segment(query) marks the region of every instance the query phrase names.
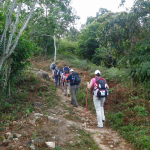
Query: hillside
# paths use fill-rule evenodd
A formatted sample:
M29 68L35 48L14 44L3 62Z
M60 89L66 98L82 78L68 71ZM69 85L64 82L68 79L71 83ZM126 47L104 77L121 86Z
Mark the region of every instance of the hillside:
M28 79L20 81L18 85L19 90L24 89L29 92L24 104L22 105L28 105L28 109L26 109L26 114L21 111L17 114L15 114L19 116L17 120L13 119L5 120L0 121L4 123L3 129L1 132L1 137L2 141L0 145L0 149L4 150L7 149L43 149L49 149L45 142L51 142L52 146L56 145L55 149L88 149L100 149L104 150L115 149L120 149L124 150L128 149L132 150L134 149L132 145L123 139L121 137L118 133L105 125L103 129L97 128L97 121L95 113L87 108L87 114L85 118L85 108L79 104L79 108L72 107L70 103L71 100L70 97L65 97L62 91L58 88L56 89L54 85L54 81L51 77L51 73L49 69L49 60L44 60L40 61L38 60L33 61L34 68L27 73L31 75ZM47 71L50 77L50 81L48 81L38 78L38 83L35 83L31 71L37 72L40 69ZM74 69L78 71L82 78L81 86L85 85L84 81L90 80L90 76L88 72L84 71L74 68ZM113 96L110 95L106 102L106 114L109 109L111 103L109 102ZM115 86L117 89L117 83L109 82L110 86ZM57 64L58 67L61 66L65 63L61 62ZM11 117L11 114L7 115Z

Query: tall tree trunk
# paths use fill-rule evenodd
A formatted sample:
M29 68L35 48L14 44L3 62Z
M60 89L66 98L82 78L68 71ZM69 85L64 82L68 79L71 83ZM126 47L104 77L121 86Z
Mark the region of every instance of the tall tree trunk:
M54 58L54 62L56 62L56 55L57 51L56 47L56 43L55 34L53 40L54 38L54 45L55 51Z

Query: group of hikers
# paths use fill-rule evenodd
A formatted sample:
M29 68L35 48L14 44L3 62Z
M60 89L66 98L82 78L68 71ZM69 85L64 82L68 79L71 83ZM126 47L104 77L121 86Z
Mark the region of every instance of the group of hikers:
M74 107L78 107L78 103L76 97L76 93L79 87L79 85L81 81L81 79L78 73L76 72L74 72L74 70L69 68L69 67L65 65L64 68L61 67L58 69L55 63L52 63L50 66L50 70L52 70L52 73L55 80L55 85L61 88L64 93L65 96L70 97L70 88L71 90L71 103Z
M64 68L60 67L59 70L54 62L50 66L50 71L51 69L55 80L55 85L60 84L58 86L63 90L65 94L63 95L70 97L70 86L71 88L71 103L74 107L78 107L78 103L76 97L76 93L79 87L79 85L81 81L81 79L78 73L76 72L74 72L74 70L69 68L68 66L64 66ZM98 69L94 73L95 75L91 80L90 82L87 82L87 91L92 88L93 90L93 100L96 112L97 118L97 127L102 128L103 128L103 123L105 120L104 107L104 103L108 94L108 91L109 87L105 79L100 77L101 73Z

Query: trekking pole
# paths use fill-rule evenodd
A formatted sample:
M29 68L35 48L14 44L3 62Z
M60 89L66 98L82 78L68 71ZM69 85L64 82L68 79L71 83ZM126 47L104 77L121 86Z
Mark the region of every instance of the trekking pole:
M67 82L65 82L66 86L66 100L68 100L67 97Z
M63 91L63 79L62 81L62 93Z
M88 93L88 87L87 89L87 94L86 101L85 114L85 120L84 125L86 129L86 115L87 105Z
M85 113L85 117L86 115L87 105L88 93L88 89L87 87L87 93L86 102Z

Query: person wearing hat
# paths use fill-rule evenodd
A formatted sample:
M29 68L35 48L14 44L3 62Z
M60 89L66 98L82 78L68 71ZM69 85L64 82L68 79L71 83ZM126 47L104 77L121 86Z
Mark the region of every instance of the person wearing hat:
M70 72L73 73L75 71L72 69L70 69Z
M70 68L68 68L70 67L65 65L63 70L68 73L69 73Z
M98 124L97 127L102 128L103 128L103 121L105 121L104 111L104 107L105 97L98 98L98 97L93 94L93 100L97 116L97 120ZM95 74L95 77L91 79L90 84L88 81L87 84L87 88L89 89L93 88L93 92L94 94L94 89L96 81L96 78L99 78L101 73L99 70L96 70L94 74ZM106 84L107 89L109 89L109 87L107 83ZM103 79L105 82L107 81L103 78Z
M50 70L52 70L52 74L54 75L54 71L56 67L56 65L53 61L52 64L50 66Z
M74 82L73 77L73 73L75 73L73 69L70 69L70 73L71 73L66 80L70 80L71 92L71 96L72 96L71 100L71 104L75 107L78 107L78 103L76 97L76 93L79 87L79 85L76 85Z

